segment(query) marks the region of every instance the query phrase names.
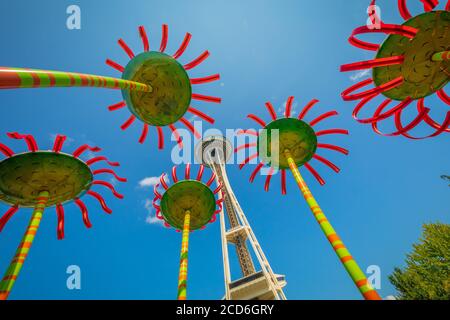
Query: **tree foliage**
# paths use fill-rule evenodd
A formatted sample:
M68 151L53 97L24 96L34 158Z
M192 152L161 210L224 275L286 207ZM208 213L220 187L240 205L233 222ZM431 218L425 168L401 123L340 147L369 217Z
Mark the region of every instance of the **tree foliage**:
M407 255L405 268L395 268L394 272L388 277L399 293L396 299L407 300L450 300L450 225L441 223L423 224L423 233L419 243L413 245L413 251Z

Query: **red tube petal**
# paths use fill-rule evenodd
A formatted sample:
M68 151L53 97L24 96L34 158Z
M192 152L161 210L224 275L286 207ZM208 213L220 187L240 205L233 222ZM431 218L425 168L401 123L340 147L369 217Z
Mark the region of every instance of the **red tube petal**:
M444 89L441 89L437 91L437 94L440 99L445 103L448 105L450 105L450 96L449 96L445 93Z
M215 179L216 177L216 175L213 171L212 174L210 178L207 182L206 184L208 187L211 186L211 185Z
M372 83L373 83L373 79L368 79L360 82L350 87L342 92L341 97L346 101L357 100L368 97L372 95L388 91L401 85L405 79L401 76L396 78L377 87L355 94L350 94L359 89Z
M216 103L221 103L222 99L218 97L214 97L205 95L197 94L193 93L192 95L192 99L197 100L209 102Z
M408 125L404 126L402 124L401 119L401 115L403 111L404 110L401 110L395 114L395 125L398 131L390 134L392 136L402 134L402 135L408 132L413 129L422 122L427 114L429 113L430 109L428 108L424 108L424 109L420 111L416 118L411 121ZM372 124L375 125L376 123Z
M198 57L189 63L183 66L185 70L189 70L193 68L194 68L200 64L209 57L210 53L207 51L205 51Z
M121 130L125 130L128 129L131 125L136 119L137 118L133 115L132 115L120 126Z
M0 152L4 154L5 156L10 157L14 155L14 153L9 147L5 145L0 143Z
M0 218L0 231L1 233L4 227L10 219L18 210L19 209L18 206L14 206L10 208L9 208L5 214Z
M395 34L404 36L408 38L414 38L418 31L417 29L408 26L404 26L391 24L385 24L381 22L380 28L370 28L367 26L362 26L354 29L351 35L348 39L349 43L359 48L373 51L377 51L380 47L379 45L363 41L356 38L356 35L370 33L376 33Z
M349 154L349 151L346 149L335 145L327 144L318 143L317 146L317 148L321 148L326 149L333 150L341 153L347 155Z
M207 83L219 80L220 78L220 74L214 74L214 75L202 77L200 78L192 78L190 79L190 83L194 85L196 84L200 84Z
M418 116L414 119L404 128L401 122L401 115L404 109L403 107L395 112L395 124L398 131L387 134L382 133L378 128L378 120L373 122L372 123L372 129L377 133L384 136L394 136L403 135L408 137L407 132L411 130L417 126L421 122L422 122L430 110L429 108L424 108L419 110ZM379 116L387 105L380 105L377 109L374 114L374 118L380 117Z
M329 167L334 171L337 173L341 172L340 171L339 167L338 167L330 161L329 160L322 157L314 153L313 158L323 163Z
M263 127L267 126L266 125L266 124L262 119L257 116L253 114L250 114L246 117L253 120Z
M109 112L110 111L114 111L120 109L124 107L126 107L126 105L125 101L121 101L121 102L114 104L108 107Z
M88 150L92 152L97 152L101 151L101 148L97 147L92 147L86 144L85 144L76 149L73 153L74 158L75 157L78 157L86 151Z
M310 122L310 126L313 126L322 121L330 117L338 115L338 113L334 110L332 111L330 111L319 116Z
M408 20L413 17L412 16L409 11L406 4L406 0L398 0L398 6L400 14L403 18L404 20Z
M285 117L288 118L290 117L291 113L292 105L294 97L292 96L290 96L287 101L286 103L285 112Z
M123 73L125 69L123 66L109 59L107 59L106 62L106 64L120 72Z
M248 157L240 164L239 165L239 169L241 169L252 160L258 157L258 153L254 153L254 154Z
M266 192L269 191L270 183L272 177L274 172L274 169L271 167L269 170L268 174L267 174L265 182L264 189Z
M173 166L172 171L172 179L174 183L178 182L178 180L176 172L177 166Z
M190 179L190 171L191 165L189 162L187 165L186 163L185 170L185 179L188 180Z
M316 132L316 136L319 136L333 134L343 134L347 135L349 134L348 130L342 129L326 129L328 130L324 130Z
M319 102L319 100L315 99L313 99L305 106L299 114L298 119L301 120L302 120L313 106Z
M325 183L324 179L320 176L317 172L309 163L305 163L305 166L316 179L319 183L320 185L324 185Z
M433 10L439 3L439 0L421 0L421 1L424 5L424 10L428 12Z
M204 165L200 165L199 170L197 175L196 180L201 181L204 170Z
M259 163L254 170L251 175L249 181L252 183L254 180L257 174L261 169L264 165L263 163Z
M57 153L59 153L61 150L64 143L66 139L66 136L58 134L55 139L53 148L52 150Z
M180 150L183 149L183 145L182 140L179 134L177 129L176 128L172 123L171 125L169 125L170 130L172 131L173 135L174 136Z
M214 119L210 117L198 110L192 107L189 107L187 111L193 114L210 123L210 124L214 124Z
M58 240L60 240L64 239L64 210L62 205L58 204L56 207L57 216L58 220L57 227L57 236Z
M92 185L101 185L106 187L111 190L111 191L115 197L119 199L123 199L124 197L123 195L118 193L115 189L113 185L111 183L104 181L103 181L96 180L92 182Z
M162 36L161 43L159 51L162 52L164 52L166 48L168 39L168 25L164 24L162 26Z
M180 120L194 135L197 139L201 139L201 135L200 134L195 128L188 120L183 117Z
M391 56L393 57L380 58L372 60L358 62L342 65L341 64L340 71L343 72L353 71L367 69L378 67L394 65L403 63L404 59L404 56Z
M148 133L148 124L146 123L144 123L143 128L141 135L139 139L139 143L142 144L144 143L147 137Z
M186 33L186 34L182 43L180 47L173 56L174 59L178 59L185 51L190 41L192 36L190 33Z
M34 152L38 151L38 147L36 142L33 136L29 134L25 135L20 134L16 132L11 132L6 134L11 138L14 139L24 139L27 144L29 151Z
M387 98L383 103L381 103L374 115L370 118L361 119L358 115L362 107L369 101L374 97L368 97L360 102L354 109L352 114L354 119L361 123L371 123L383 120L391 116L396 113L396 112L405 108L413 101L411 98L407 98L392 108L385 112L380 112L388 105L393 101Z
M272 104L270 102L266 102L265 105L272 119L272 120L276 120L277 118L277 116L274 109Z
M149 51L149 43L146 31L144 27L145 26L139 26L139 30L140 36L141 37L144 48L144 51Z
M215 194L216 194L222 189L223 185L220 183L217 187L213 192Z
M133 59L135 56L133 52L125 42L123 39L119 39L118 42L118 43L125 52L129 57L131 59Z
M79 198L75 199L75 203L79 208L82 213L82 218L84 223L87 228L91 228L92 226L92 225L89 219L88 211L86 206Z
M155 197L155 199L161 199L162 197L162 195L158 192L158 188L160 184L160 183L156 184L155 184L153 188L154 193ZM175 180L174 182L176 182Z
M91 190L87 191L87 194L90 195L96 199L97 199L100 204L102 208L106 213L111 214L112 212L112 210L107 206L105 201L101 195Z
M152 202L152 206L158 211L162 210L161 209L160 205L159 205L156 203L158 199L156 197Z
M436 122L428 115L426 115L424 119L425 122L430 126L435 129L439 131L440 130L447 132L450 132L450 128L443 127L445 128L443 129L442 130L442 125ZM424 101L423 97L422 99L419 99L417 103L417 109L419 112L424 109L425 109ZM448 114L447 115L450 113L450 111L446 113Z
M164 189L167 190L169 188L165 180L165 178L166 174L164 173L163 173L160 178L160 182Z
M127 179L125 178L119 177L112 169L108 169L104 168L106 169L100 169L93 171L93 175L104 174L110 174L114 176L118 181L123 182L127 182Z
M240 151L241 150L253 147L257 147L257 143L256 142L254 143L248 143L241 145L234 149L235 154L236 153Z
M164 140L163 131L161 127L157 127L158 139L158 149L163 149L164 147Z
M101 161L105 161L108 165L115 167L121 166L119 162L111 162L104 156L99 156L94 158L93 158L87 161L86 162L87 165L90 166L96 163Z
M286 190L286 170L282 169L281 172L281 190L283 195L285 195L287 193Z
M258 137L259 136L258 132L257 132L254 130L246 129L248 130L239 129L241 130L237 130L236 134L239 135L249 135Z

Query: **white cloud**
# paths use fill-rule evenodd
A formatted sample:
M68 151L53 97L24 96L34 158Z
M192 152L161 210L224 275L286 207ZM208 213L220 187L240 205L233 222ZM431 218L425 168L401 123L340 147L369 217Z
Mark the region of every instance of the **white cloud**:
M72 143L76 140L68 136L66 136L66 141L65 139L64 145L66 145L67 146L72 144ZM57 136L57 134L53 133L51 133L50 135L50 139L53 143L54 142Z
M144 204L144 206L148 213L146 218L145 221L148 224L158 224L162 225L163 224L163 220L158 219L156 216L155 211L152 205L152 201L148 199L147 199Z
M396 300L395 296L389 295L387 296L382 300Z
M144 188L152 187L157 184L159 183L159 177L147 177L139 181L139 187Z
M370 69L365 69L367 70L363 70L354 74L350 76L350 78L352 81L356 81L370 74Z
M277 109L277 113L280 114L282 114L284 117L286 114L286 106L287 102L285 101L282 106ZM291 116L297 114L298 104L298 103L294 101L291 107Z

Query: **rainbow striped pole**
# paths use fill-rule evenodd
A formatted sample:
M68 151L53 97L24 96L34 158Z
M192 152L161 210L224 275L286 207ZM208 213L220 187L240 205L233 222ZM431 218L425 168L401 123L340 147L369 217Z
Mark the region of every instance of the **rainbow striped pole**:
M361 293L366 300L381 300L381 298L375 290L369 284L365 275L351 255L341 239L337 234L318 204L312 194L302 177L288 149L284 151L284 152L290 168L299 187L303 195L315 217L325 235L345 268Z
M116 78L99 76L95 75L56 71L43 70L19 68L0 67L0 89L35 88L62 87L98 87L114 89L121 89L135 91L152 92L152 87L149 85L137 82Z
M441 52L435 53L432 57L432 61L438 62L439 61L446 61L450 60L450 51L443 51Z
M189 242L190 224L190 212L186 211L182 233L182 241L180 259L179 279L178 282L178 293L177 300L186 300L187 294L187 283L188 261L188 246Z
M16 252L16 254L10 264L0 284L0 300L6 300L13 287L28 254L35 237L37 231L47 202L49 198L49 193L46 191L39 193L34 211L28 227Z

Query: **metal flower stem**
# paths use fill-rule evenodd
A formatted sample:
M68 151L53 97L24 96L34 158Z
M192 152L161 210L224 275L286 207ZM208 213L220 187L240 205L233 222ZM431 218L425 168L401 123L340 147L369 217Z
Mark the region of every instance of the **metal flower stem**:
M285 150L284 154L289 164L289 166L302 193L314 216L344 267L347 271L360 292L366 300L381 300L381 299L377 292L370 285L364 273L354 259L342 241L321 209L301 175L293 158L289 150Z
M31 247L40 224L43 213L49 198L49 194L47 191L39 192L37 199L37 203L35 207L29 224L15 255L8 268L0 284L0 300L6 300L8 297L22 268Z

